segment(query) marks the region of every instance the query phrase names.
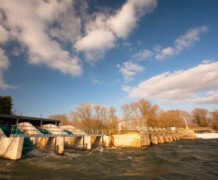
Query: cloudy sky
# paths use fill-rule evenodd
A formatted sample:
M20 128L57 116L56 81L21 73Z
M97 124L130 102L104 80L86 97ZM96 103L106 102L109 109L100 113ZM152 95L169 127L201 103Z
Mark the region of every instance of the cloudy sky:
M181 1L169 0L94 0L90 1L74 0L0 0L0 95L11 95L14 101L14 109L19 113L37 116L41 114L45 117L50 114L61 113L68 113L79 104L86 103L113 106L119 109L121 105L144 97L165 109L173 109L177 108L190 110L195 107L200 107L212 110L218 107L218 0L207 1L203 0L185 0Z

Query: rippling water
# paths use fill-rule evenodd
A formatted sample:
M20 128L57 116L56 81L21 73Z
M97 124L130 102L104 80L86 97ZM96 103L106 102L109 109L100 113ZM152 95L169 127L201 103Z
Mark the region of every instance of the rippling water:
M210 140L197 140L181 141L138 149L112 149L114 148L106 149L98 148L89 152L75 151L67 151L64 156L58 156L54 154L46 154L46 155L28 158L18 161L12 161L0 159L0 179L218 179L218 139L214 139Z

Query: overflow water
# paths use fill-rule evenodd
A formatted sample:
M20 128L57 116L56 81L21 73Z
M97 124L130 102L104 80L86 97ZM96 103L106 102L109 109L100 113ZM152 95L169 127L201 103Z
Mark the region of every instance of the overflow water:
M218 139L205 140L199 139L197 140L187 140L176 142L163 144L155 146L151 146L140 149L120 149L110 148L108 149L98 148L91 151L83 151L69 150L65 152L64 156L60 156L53 154L45 154L32 157L27 157L18 161L12 161L0 159L0 179L146 179L218 179Z

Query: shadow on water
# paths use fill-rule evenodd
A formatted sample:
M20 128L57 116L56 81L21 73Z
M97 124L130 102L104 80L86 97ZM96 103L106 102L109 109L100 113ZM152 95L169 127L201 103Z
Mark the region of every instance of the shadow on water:
M67 150L64 156L58 156L53 153L37 155L22 159L24 160L16 161L0 160L0 179L82 179L159 179L218 179L218 139L212 140L196 140L182 141L147 147L140 149L132 149L108 148L110 149L97 148L91 151L87 151Z

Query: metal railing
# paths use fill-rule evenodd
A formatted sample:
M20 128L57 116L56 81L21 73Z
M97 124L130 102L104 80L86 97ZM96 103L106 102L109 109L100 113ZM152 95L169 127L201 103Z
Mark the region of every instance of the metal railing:
M19 125L13 125L7 128L11 129L10 130L10 136L13 137L80 137L88 135L93 136L102 136L106 134L107 134L108 131L105 129L98 129L82 130L70 128L63 129L58 127L59 126L51 127L53 126L49 127L44 126L40 127L31 126L20 124L22 125L17 124ZM0 134L0 138L2 136L5 136L4 132Z

